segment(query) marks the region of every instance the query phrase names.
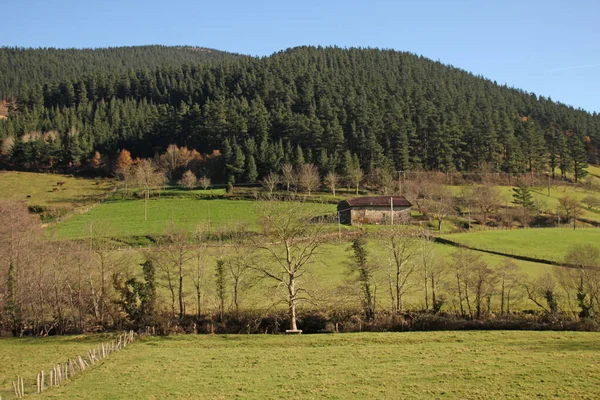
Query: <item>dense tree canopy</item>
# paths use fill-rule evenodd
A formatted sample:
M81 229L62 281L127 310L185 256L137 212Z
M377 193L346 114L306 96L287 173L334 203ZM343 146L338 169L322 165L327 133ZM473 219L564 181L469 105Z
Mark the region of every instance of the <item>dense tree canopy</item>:
M5 98L23 94L24 90L37 84L41 85L66 79L75 79L85 74L167 66L176 66L185 63L211 62L240 56L207 48L184 46L153 46L135 46L89 49L26 48L12 47L0 47L0 98Z
M358 166L366 173L380 169L392 171L422 169L448 171L471 171L485 166L493 171L573 173L579 177L588 161L597 162L600 145L600 117L523 91L507 87L450 66L408 53L389 50L300 47L283 51L264 58L242 57L223 59L216 63L184 64L150 68L109 70L74 76L56 83L39 81L19 90L16 108L0 124L4 163L21 168L46 168L50 166L81 166L98 151L108 160L115 159L120 149L128 149L134 157L150 157L174 144L212 155L217 150L223 164L215 171L207 173L214 179L239 182L260 179L285 164L315 164L322 176L332 171L345 177Z

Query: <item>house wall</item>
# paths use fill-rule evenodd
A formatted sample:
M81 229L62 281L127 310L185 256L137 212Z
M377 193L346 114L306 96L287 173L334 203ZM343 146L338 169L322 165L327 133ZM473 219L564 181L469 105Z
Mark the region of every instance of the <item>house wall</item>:
M391 224L391 211L389 208L377 207L362 207L360 208L352 208L351 213L351 223L354 224L360 223L365 224ZM401 224L408 223L410 219L410 207L398 208L394 206L394 213L393 220L394 224Z

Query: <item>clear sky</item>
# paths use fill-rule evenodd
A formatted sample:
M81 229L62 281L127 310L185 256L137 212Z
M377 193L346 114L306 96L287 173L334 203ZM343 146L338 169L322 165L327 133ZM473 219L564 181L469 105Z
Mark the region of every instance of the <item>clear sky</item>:
M201 46L253 55L268 55L278 50L300 45L326 45L376 47L408 51L447 63L485 77L591 111L600 112L600 1L586 0L559 1L507 0L499 1L483 0L413 1L399 0L377 1L338 0L259 1L222 1L164 0L160 1L96 0L62 1L0 0L0 45L38 47L96 47L153 44Z

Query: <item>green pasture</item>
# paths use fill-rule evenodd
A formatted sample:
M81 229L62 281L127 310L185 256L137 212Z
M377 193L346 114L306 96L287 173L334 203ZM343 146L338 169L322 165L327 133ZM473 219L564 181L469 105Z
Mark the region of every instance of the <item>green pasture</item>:
M30 205L46 206L71 209L95 202L113 186L109 180L76 178L66 175L43 173L36 173L12 171L1 171L0 176L0 184L2 188L1 200L23 201ZM60 187L57 182L64 182Z
M87 350L102 342L110 340L110 335L79 335L75 336L63 336L39 338L30 337L20 338L0 338L0 396L4 399L12 398L14 394L11 388L11 382L15 381L17 377L23 377L27 393L31 394L35 389L35 375L44 369L47 373L57 364L80 355L85 356Z
M456 242L474 249L487 250L514 255L525 256L555 262L562 262L569 249L576 244L592 244L600 249L600 229L594 228L577 229L567 228L545 228L541 229L525 229L482 231L470 233L464 233L441 236L444 238Z
M90 237L90 224L98 226L97 233L106 236L116 237L139 236L155 236L165 234L174 226L178 229L192 231L199 228L214 231L237 224L243 224L250 230L257 232L259 211L263 205L261 201L198 198L191 196L170 196L166 195L159 197L155 196L148 201L147 220L144 220L144 200L139 199L113 200L107 201L95 207L86 214L76 215L50 228L49 235L56 239L78 239ZM307 203L297 202L297 206L312 211L316 216L336 212L336 206L331 204Z
M600 396L600 376L599 372L600 346L596 333L566 332L467 331L453 332L370 333L290 336L280 335L171 336L146 338L111 356L100 365L77 376L69 383L47 391L39 398L58 399L152 399L243 398L247 399L314 398L342 399L353 398L398 398L417 399L448 398L513 399L596 398ZM44 352L45 344L22 352L22 356L33 358ZM7 371L12 371L10 362L3 364ZM35 377L36 369L31 369L30 375ZM7 342L0 341L0 349Z

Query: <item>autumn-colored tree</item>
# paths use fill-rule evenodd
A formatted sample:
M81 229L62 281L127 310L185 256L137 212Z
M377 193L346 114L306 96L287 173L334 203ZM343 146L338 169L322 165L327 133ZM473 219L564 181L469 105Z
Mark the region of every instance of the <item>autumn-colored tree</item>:
M133 165L133 161L131 155L131 154L128 150L124 149L122 149L119 154L116 161L115 162L114 169L115 173L119 174Z

